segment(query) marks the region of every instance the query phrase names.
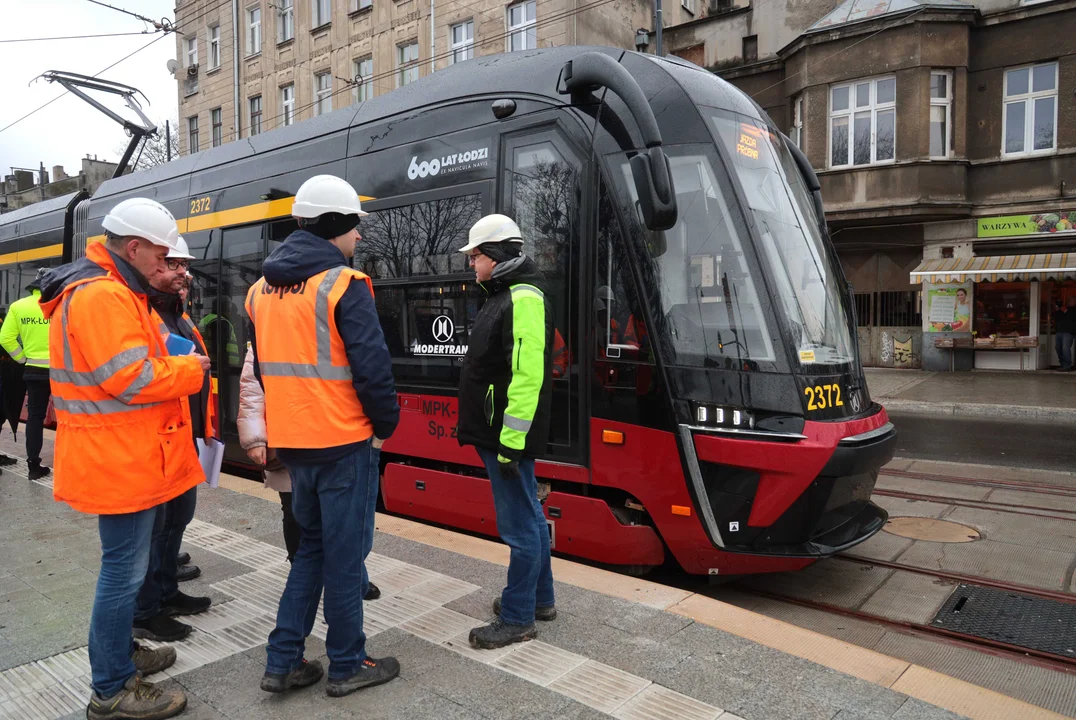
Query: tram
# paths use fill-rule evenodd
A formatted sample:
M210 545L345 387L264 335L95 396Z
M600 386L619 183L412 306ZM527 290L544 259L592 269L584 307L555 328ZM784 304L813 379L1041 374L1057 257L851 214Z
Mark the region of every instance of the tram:
M707 71L680 60L605 48L563 47L476 58L372 100L107 182L91 197L60 198L38 212L61 220L47 223L28 209L0 221L0 273L30 274L34 263L56 263L83 255L86 243L102 239L101 219L120 199L151 196L172 209L195 259L191 314L206 335L220 389L229 460L242 463L236 430L239 378L248 329L242 303L266 256L297 226L288 213L300 183L322 172L342 176L361 191L365 210L355 267L371 276L400 395L401 423L382 452L382 501L389 512L496 536L492 494L477 454L455 440L458 374L481 296L460 248L472 223L491 211L511 215L523 230L526 251L544 272L557 330L552 433L536 471L555 552L640 572L673 560L690 573L722 576L798 569L871 537L888 518L870 499L879 470L893 455L896 435L884 409L871 401L858 357L853 302L827 233L817 178L804 156L745 94ZM33 227L51 226L50 239L26 240Z

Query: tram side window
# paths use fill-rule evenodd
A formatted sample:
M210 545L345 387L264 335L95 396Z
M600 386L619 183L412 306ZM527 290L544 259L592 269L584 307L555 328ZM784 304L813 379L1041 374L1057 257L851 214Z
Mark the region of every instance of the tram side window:
M19 270L18 265L13 264L0 270L0 299L0 305L6 313L6 309L16 300L19 299L18 289L19 277Z
M404 206L377 210L362 219L359 229L363 239L357 246L354 267L375 279L394 279L424 276L443 276L468 273L467 258L457 251L465 244L470 227L482 217L482 197L479 193L426 201Z
M190 253L196 257L191 262L190 272L194 278L188 300L188 312L192 319L202 332L215 368L216 364L215 350L216 346L216 338L214 333L207 334L202 324L203 319L210 313L213 300L217 297L219 289L220 230L206 230L184 234Z

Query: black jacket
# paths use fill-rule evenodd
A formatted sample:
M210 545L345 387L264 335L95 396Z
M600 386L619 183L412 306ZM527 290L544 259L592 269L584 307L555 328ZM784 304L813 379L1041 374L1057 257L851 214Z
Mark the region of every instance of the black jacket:
M472 445L494 451L509 459L532 458L545 453L549 433L551 397L553 320L550 302L541 289L541 277L532 261L525 257L498 264L490 281L481 285L489 295L471 327L460 380L458 440L461 445Z
M353 386L377 438L384 440L393 434L398 423L400 412L389 353L385 341L374 301L365 283L352 281L336 306L334 318L351 367ZM263 265L263 275L270 286L289 286L298 284L324 271L347 264L346 258L335 246L305 230L300 229L292 233L282 245L272 252ZM277 448L278 454L285 463L316 464L332 462L351 452L357 443L333 448L309 449ZM260 380L254 326L249 323L249 335L254 353L255 376Z
M160 316L169 331L194 343L196 354L202 354L202 348L190 327L182 321L183 311L179 295L164 293L150 286L148 293L149 304ZM204 381L200 392L189 396L192 435L195 440L205 437L206 427L206 413L211 385L209 373L204 374Z

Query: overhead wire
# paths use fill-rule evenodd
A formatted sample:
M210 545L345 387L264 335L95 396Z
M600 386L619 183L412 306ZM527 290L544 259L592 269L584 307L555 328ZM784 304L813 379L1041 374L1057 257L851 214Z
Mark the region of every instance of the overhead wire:
M157 30L153 31L148 31L117 33L94 34L84 35L62 36L26 38L0 39L0 43L14 43L31 42L88 39L155 34L162 31Z
M97 77L104 73L138 53L144 50L168 35L168 32L163 32L147 44L142 46L98 72L90 77ZM61 94L0 129L1 133L40 111L66 95L67 91Z
M128 10L110 5L99 0L86 0L89 2L107 8L111 9L136 18L144 22L151 24L159 30L166 30L171 26L171 22L166 19L162 19L162 21L157 21Z

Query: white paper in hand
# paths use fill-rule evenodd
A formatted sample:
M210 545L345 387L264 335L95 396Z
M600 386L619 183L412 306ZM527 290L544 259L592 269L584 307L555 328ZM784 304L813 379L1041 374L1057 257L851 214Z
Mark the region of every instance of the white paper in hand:
M205 474L207 482L212 489L218 487L225 447L223 443L213 439L208 440L196 439L200 464Z

